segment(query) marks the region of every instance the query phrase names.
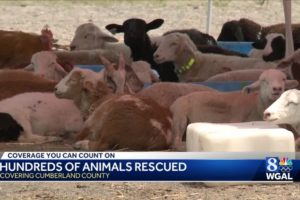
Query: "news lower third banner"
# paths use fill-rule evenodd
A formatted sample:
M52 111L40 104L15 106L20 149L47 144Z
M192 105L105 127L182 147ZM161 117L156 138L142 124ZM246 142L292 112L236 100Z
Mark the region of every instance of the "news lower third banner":
M241 182L280 181L293 182L300 181L300 157L293 153L215 153L211 152L207 153L201 152L5 152L1 154L0 167L0 181L167 181L214 182L224 181L233 182Z

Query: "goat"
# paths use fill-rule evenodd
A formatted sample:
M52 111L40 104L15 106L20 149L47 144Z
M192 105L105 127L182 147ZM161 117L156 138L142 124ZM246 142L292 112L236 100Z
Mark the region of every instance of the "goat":
M283 93L285 89L293 88L298 85L298 81L292 80L286 80L286 75L279 70L269 69L263 72L257 81L243 88L243 92L229 92L225 93L221 92L195 92L179 98L171 105L170 109L173 115L173 132L175 135L175 145L180 142L184 135L188 123L199 122L228 123L254 121L258 121L263 119L263 111L277 99ZM251 93L256 90L260 91L257 93Z
M196 47L190 39L186 34L175 33L164 36L164 37L154 55L154 59L157 63L161 63L169 61L173 62L175 66L175 69L179 77L180 81L191 82L204 81L210 77L214 75L228 71L235 70L258 68L263 69L276 67L275 63L262 61L261 59L249 58L245 58L234 56L228 56L212 54L204 54L198 51Z

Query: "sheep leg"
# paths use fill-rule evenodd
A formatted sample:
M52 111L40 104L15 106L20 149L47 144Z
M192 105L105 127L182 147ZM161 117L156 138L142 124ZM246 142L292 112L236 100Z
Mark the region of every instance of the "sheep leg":
M75 141L79 141L83 140L88 137L88 136L91 132L90 128L89 127L85 127L76 135L75 140Z
M47 142L60 141L61 139L61 138L50 136L42 136L34 134L33 135L32 128L30 121L26 120L22 120L22 126L24 131L23 131L18 139L19 142L23 142L38 143L43 143Z
M110 145L107 143L91 141L92 140L82 140L77 142L73 145L74 149L81 150L101 151L108 150Z
M187 117L182 114L174 114L173 118L173 122L172 129L174 135L172 143L172 148L176 149L182 146L182 139L184 135L188 122Z

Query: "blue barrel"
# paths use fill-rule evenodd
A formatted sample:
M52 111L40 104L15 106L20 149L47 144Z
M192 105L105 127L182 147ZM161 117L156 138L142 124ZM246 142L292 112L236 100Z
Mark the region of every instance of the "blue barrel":
M104 67L104 65L75 65L75 67L78 67L82 69L88 69L96 72L100 72Z

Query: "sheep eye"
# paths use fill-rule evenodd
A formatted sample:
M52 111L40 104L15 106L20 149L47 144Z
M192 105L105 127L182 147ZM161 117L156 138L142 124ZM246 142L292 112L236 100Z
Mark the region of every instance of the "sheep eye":
M293 105L297 105L297 103L293 101L289 101L286 105L286 106Z

